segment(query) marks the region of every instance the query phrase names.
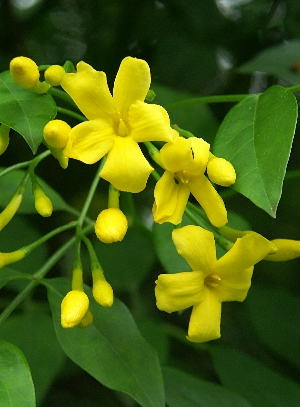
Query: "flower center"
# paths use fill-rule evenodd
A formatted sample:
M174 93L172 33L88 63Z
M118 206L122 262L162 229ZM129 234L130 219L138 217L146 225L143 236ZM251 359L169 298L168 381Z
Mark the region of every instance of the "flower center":
M187 184L189 182L189 178L190 174L187 171L183 170L184 171L180 171L176 172L176 176L183 184Z
M122 137L126 137L127 136L129 132L127 127L123 120L121 119L119 120L118 131L118 135Z
M205 282L208 286L209 285L213 287L217 287L218 286L220 281L221 281L221 278L217 275L210 275L205 278Z

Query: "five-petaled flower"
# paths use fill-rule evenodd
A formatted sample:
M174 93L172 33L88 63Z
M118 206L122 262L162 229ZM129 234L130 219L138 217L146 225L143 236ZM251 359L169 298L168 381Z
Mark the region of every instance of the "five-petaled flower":
M121 63L114 83L113 96L109 91L105 73L97 71L86 63L82 61L77 64L77 72L65 74L61 82L61 86L71 97L88 120L75 126L70 133L68 143L64 151L65 156L79 160L87 164L93 164L106 155L106 161L100 175L119 190L136 193L144 189L148 178L153 169L144 156L138 144L139 142L152 141L172 141L177 132L170 127L170 121L167 112L159 105L145 103L144 100L149 89L151 80L149 67L146 61L130 57L126 57Z
M172 236L173 240L179 254L184 257L193 271L171 274L160 274L156 282L155 294L158 308L169 313L193 306L189 326L187 339L194 342L203 342L220 338L221 306L222 302L229 301L243 301L246 297L251 284L251 279L254 265L265 257L272 249L272 243L257 233L250 233L238 239L229 251L217 261L216 256L216 250L213 233L197 226L187 226L180 229L174 229Z
M210 145L202 139L193 137L188 139L181 137L176 137L173 142L165 144L160 151L162 161L166 170L156 185L154 192L155 201L153 207L153 215L155 222L159 223L168 222L175 224L180 224L190 193L192 194L203 208L211 223L217 227L223 227L227 222L227 212L223 200L216 191L211 183L204 174L208 162Z

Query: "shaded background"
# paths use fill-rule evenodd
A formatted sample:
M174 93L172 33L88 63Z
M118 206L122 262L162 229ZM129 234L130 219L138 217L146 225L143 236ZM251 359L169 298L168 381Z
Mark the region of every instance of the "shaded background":
M186 97L216 94L259 92L264 90L273 83L287 84L277 78L261 74L243 75L237 73L236 68L252 58L260 51L277 44L300 37L300 0L169 0L164 1L130 0L0 0L0 70L7 70L12 57L22 55L30 57L40 64L63 64L67 59L75 63L82 60L90 64L96 69L105 71L111 88L121 60L128 55L146 60L150 65L154 90L158 95L154 102L164 104ZM234 196L226 201L227 208L238 212L245 216L254 229L269 238L282 237L300 239L299 224L300 213L299 178L285 181L282 201L279 206L277 220L272 219L245 198ZM61 405L68 406L91 405L93 397L96 405L107 406L131 405L125 396L115 396L69 362L42 406ZM300 371L289 361L273 358L272 351L267 350L255 333L251 331L245 318L245 312L258 313L256 307L247 311L235 303L225 308L222 317L224 321L222 342L244 350L295 379ZM96 169L71 160L68 171L62 171L55 163L39 166L39 173L71 203L80 205ZM172 121L212 143L219 124L232 104L214 104L204 110L191 108L182 112L171 113ZM285 264L263 263L257 266L254 280L259 286L285 288L299 296L299 261L295 260ZM200 356L195 356L188 347L173 341L170 346L169 359L176 355L175 365L199 373L195 361ZM1 165L9 165L28 158L28 152L17 136L12 138L10 148L1 159ZM299 137L296 136L289 166L293 170L299 168ZM136 198L141 210L152 208L152 191ZM201 375L207 379L215 379L209 360L203 356ZM159 271L157 264L148 280L153 282ZM106 201L99 195L95 214ZM179 316L173 315L165 320L177 323ZM297 72L297 65L288 65L285 69ZM183 316L180 323L184 328L187 324L187 317ZM150 295L151 288L141 287L144 294ZM120 294L126 302L126 295L120 288ZM45 227L45 221L38 221Z

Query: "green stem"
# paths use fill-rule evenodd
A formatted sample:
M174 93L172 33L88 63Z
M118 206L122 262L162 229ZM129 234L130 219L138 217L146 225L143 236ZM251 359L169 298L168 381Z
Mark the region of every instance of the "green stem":
M82 235L81 238L82 240L85 244L88 250L90 259L91 268L92 272L96 269L97 270L101 270L103 274L103 270L102 267L100 264L93 246L90 240L86 236Z
M0 177L1 177L7 174L12 171L28 167L34 162L36 163L35 166L42 160L51 154L52 153L48 150L44 152L38 155L38 156L31 160L20 163L18 163L7 168L0 173Z
M76 105L72 98L65 92L62 90L55 87L51 87L48 91L51 95L60 99L70 104L75 107L76 107Z
M287 89L293 93L295 93L300 92L300 85L296 85L294 86L288 87Z
M65 108L64 108L57 106L57 112L74 118L81 122L83 122L87 120L86 117L69 109Z

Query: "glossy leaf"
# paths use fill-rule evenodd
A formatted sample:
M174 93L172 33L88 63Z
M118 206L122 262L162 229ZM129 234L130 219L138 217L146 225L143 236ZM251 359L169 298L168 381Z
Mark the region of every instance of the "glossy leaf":
M164 368L163 373L165 382L166 394L166 400L168 407L233 407L250 407L251 405L246 399L223 386L209 382L193 376L177 369L171 368Z
M299 322L300 316L300 301L298 297L292 293L277 287L263 287L256 285L251 288L246 304L250 313L252 323L257 333L264 343L283 358L294 364L299 368L300 366L300 342L299 344L300 330Z
M214 154L225 158L231 162L235 168L238 177L232 188L249 198L253 203L267 212L270 216L275 217L277 208L282 192L282 187L293 139L297 116L297 103L293 94L285 88L275 85L260 95L251 95L231 109L220 126L214 145Z
M298 85L300 81L299 63L300 61L300 39L291 39L293 40L286 41L274 46L267 48L259 53L253 58L238 68L236 72L249 74L257 71L266 73L282 79L293 85Z
M215 368L222 384L246 397L251 402L251 406L256 407L269 407L298 406L300 398L300 388L296 383L268 368L258 361L233 349L222 347L223 348L211 347L211 353Z
M16 170L7 174L0 178L0 207L5 207L11 199L21 182L24 176L25 172L24 170ZM67 208L67 204L61 196L41 178L37 176L37 179L47 196L51 199L53 206L53 210L64 210ZM37 213L34 204L34 197L33 197L31 180L29 179L27 184L25 193L20 207L18 213L26 214L31 213ZM0 174L4 168L0 166Z
M121 301L115 298L114 305L110 308L104 308L95 302L91 294L91 290L87 288L86 291L90 299L90 309L94 317L93 325L83 329L76 327L72 329L65 329L60 326L60 304L66 292L70 290L70 281L66 279L52 279L47 281L48 296L53 315L53 319L56 333L63 349L69 358L105 386L128 394L143 407L165 407L162 377L157 353L141 335L129 311Z
M29 368L26 359L20 350L15 346L2 340L0 342L0 405L4 407L35 407L35 399L34 388Z
M0 74L0 123L3 123L18 132L25 140L35 155L38 147L41 143L43 139L43 129L47 122L53 119L56 115L56 105L52 97L48 94L39 95L29 90L23 88L16 84L12 79L9 71L5 71Z
M65 360L65 356L57 340L54 330L51 315L43 311L31 307L27 312L10 316L1 327L1 337L5 340L10 342L17 346L24 354L27 360L31 370L32 376L36 391L37 404L41 404L42 400L46 395L54 380L61 370Z

